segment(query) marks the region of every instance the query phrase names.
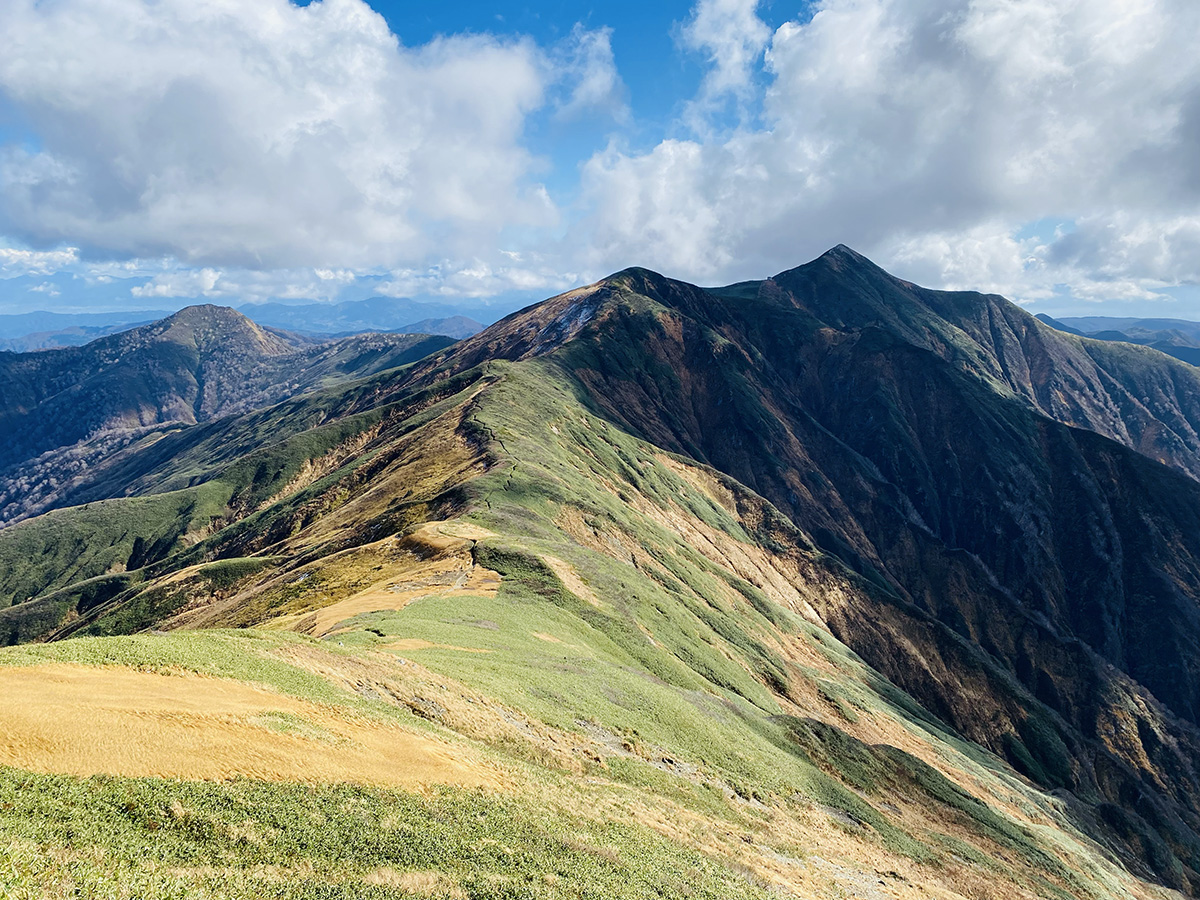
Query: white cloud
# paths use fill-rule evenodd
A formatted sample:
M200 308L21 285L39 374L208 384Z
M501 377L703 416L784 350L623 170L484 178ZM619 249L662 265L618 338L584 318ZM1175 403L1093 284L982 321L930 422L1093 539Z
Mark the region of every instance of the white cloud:
M688 113L693 125L703 130L703 119L728 98L745 101L752 92L754 75L758 68L757 64L771 37L771 29L756 15L760 0L699 0L681 31L683 46L705 56L710 66L703 80L699 97L694 101Z
M1075 230L1058 238L1048 248L1049 261L1094 273L1102 280L1116 280L1130 272L1148 272L1164 286L1181 283L1200 284L1200 210L1194 215L1146 217L1124 213L1093 217L1079 221Z
M0 33L7 35L0 63L0 94L29 121L41 144L37 151L14 146L0 149L0 229L33 245L70 241L88 254L121 257L173 257L190 264L262 268L313 265L332 268L417 263L428 257L493 243L506 227L552 225L558 214L530 174L536 162L521 141L527 115L544 103L548 70L543 53L528 40L504 40L482 35L441 38L419 48L404 48L363 0L325 0L300 8L284 0L157 0L58 1L6 0L0 6ZM597 82L580 94L580 104L602 86ZM591 78L602 66L584 67Z
M924 284L935 283L948 290L971 290L1001 294L1015 301L1024 303L1053 297L1055 293L1054 274L1048 272L1045 263L1046 243L1033 237L1022 239L1015 237L1003 222L991 222L963 231L932 233L900 239L884 246L883 253L907 279Z
M260 270L204 267L198 268L171 267L154 275L148 281L130 288L130 294L137 299L166 298L185 300L204 300L221 303L262 302L276 299L289 300L330 301L336 299L344 288L358 281L359 273L348 270L312 269L305 268Z
M475 297L510 291L551 292L636 263L706 284L762 276L800 263L842 241L909 278L938 286L983 288L1029 303L1070 292L1081 298L1154 297L1174 284L1200 284L1200 96L1200 6L1192 0L822 0L805 6L812 15L770 30L760 18L761 0L699 0L677 34L680 47L706 61L705 77L664 140L631 151L644 134L632 121L609 30L577 28L554 47L485 35L439 38L421 47L404 47L363 0L322 0L300 8L284 0L54 0L0 0L0 103L17 110L37 140L0 147L0 231L19 245L61 250L0 250L0 279L65 273L143 299L332 299L355 281L380 279L390 294ZM567 123L635 125L581 165L578 192L559 209L539 182L551 165L530 150L539 113ZM1030 236L1029 223L1046 219L1074 223L1060 234Z
M77 248L71 248L49 251L37 251L0 247L0 279L14 278L29 275L49 275L70 267L77 263L79 258Z
M375 288L379 294L392 297L433 296L452 298L485 298L511 292L541 292L546 296L564 291L592 280L578 271L562 269L558 262L532 253L516 254L511 251L501 251L511 264L494 265L480 259L460 261L445 261L441 264L423 269L397 270Z
M556 72L573 86L567 99L559 106L557 114L560 119L568 120L591 114L606 114L619 122L628 122L630 114L626 101L627 89L617 70L611 43L612 28L585 30L581 24L576 24L569 38L558 52L555 67Z
M187 298L228 296L224 289L216 290L222 275L217 270L209 268L194 270L182 270L158 275L143 285L133 287L130 292L134 297L141 298L159 297L166 298Z
M890 263L912 264L936 284L999 286L1030 299L1074 278L1088 291L1153 292L1156 286L1200 279L1193 228L1200 206L1200 62L1193 43L1200 30L1200 6L1190 0L821 0L809 21L787 22L772 35L763 63L770 84L762 96L761 127L690 141L666 140L642 154L612 148L587 162L583 183L591 214L580 227L578 244L590 247L592 267L618 267L635 261L702 282L754 277L801 262L842 241ZM732 39L734 50L712 51L713 67L699 100L722 84L741 90L755 43ZM1048 217L1079 221L1079 234L1051 247L1018 238L1025 224ZM691 28L719 10L752 16L755 4L700 0Z

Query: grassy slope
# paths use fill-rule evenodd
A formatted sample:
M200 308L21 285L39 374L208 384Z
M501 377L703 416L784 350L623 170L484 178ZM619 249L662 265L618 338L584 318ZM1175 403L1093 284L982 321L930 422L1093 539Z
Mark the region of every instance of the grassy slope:
M805 592L856 589L853 579L822 559L763 502L709 474L685 468L586 411L550 362L492 366L479 394L467 381L403 408L424 410L384 429L357 457L147 572L148 583L91 623L96 630L133 631L178 607L134 609L173 567L188 566L189 604L211 599L231 624L269 624L276 613L319 609L354 593L402 557L388 548L389 535L425 518L464 515L494 536L473 542L472 560L504 577L496 597L429 595L399 611L364 612L321 641L251 632L92 639L4 651L0 663L25 664L46 658L153 669L179 667L256 682L375 715L410 716L404 703L363 699L295 665L294 647L398 670L390 658L404 654L409 689L438 694L436 725L489 747L512 774L514 791L496 796L447 792L419 798L378 789L189 784L131 779L80 780L5 772L0 825L12 840L0 872L23 891L74 894L258 896L273 877L278 896L369 896L388 880L416 894L457 890L471 896L757 896L771 882L810 897L856 889L855 872L877 870L902 897L951 888L963 896L1149 896L1075 831L1064 804L1035 790L990 755L954 737L806 617ZM441 448L453 429L460 453L481 455L488 471L460 486L468 462ZM259 564L203 562L216 556L259 553ZM581 579L572 592L547 560L557 561ZM445 884L397 872L444 872ZM261 532L279 536L270 546L245 543ZM301 462L288 469L271 484L291 484ZM777 571L765 568L764 546L774 551ZM506 711L481 723L479 709Z

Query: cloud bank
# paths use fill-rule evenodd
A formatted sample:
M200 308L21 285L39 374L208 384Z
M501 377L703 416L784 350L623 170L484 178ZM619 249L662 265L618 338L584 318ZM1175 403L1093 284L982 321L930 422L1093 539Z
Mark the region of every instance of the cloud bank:
M719 139L667 140L641 155L611 150L588 161L584 185L595 211L586 244L599 260L612 261L638 255L647 264L709 280L749 277L803 260L840 241L862 248L930 283L1004 290L1027 299L1048 295L1066 281L1080 294L1147 295L1149 285L1200 281L1200 56L1194 52L1194 36L1200 33L1200 5L1183 0L821 0L808 20L787 22L771 35L762 63L770 80L762 99L761 127L737 129ZM709 41L714 84L743 85L748 43ZM694 21L742 20L758 6L752 0L701 0ZM1068 223L1067 233L1038 240L1020 237L1030 224L1048 219Z
M801 263L841 241L908 277L931 285L996 290L1018 299L1151 300L1172 286L1200 284L1200 53L1200 6L1192 0L819 0L773 28L756 0L699 0L674 33L675 47L705 68L694 97L682 98L672 135L631 150L627 135L637 132L613 49L613 29L577 27L553 47L518 36L459 35L407 47L362 0L321 0L301 9L283 0L105 0L9 0L0 7L0 32L12 36L0 58L0 104L26 135L0 145L0 230L16 247L0 250L0 278L88 269L88 277L135 278L138 297L328 297L367 274L389 291L478 297L509 291L550 291L636 263L704 284L761 276ZM538 116L560 124L603 120L613 128L608 147L564 162L536 138ZM553 167L579 172L574 195L551 197L542 184Z
M544 55L528 40L479 36L441 38L419 48L404 48L382 19L360 0L325 0L300 9L283 0L160 0L152 5L138 0L63 0L52 4L10 0L0 7L0 33L21 36L0 54L0 90L33 127L39 147L8 146L0 159L0 231L36 244L69 241L87 254L146 257L170 256L188 263L265 268L295 266L379 266L455 253L496 241L505 228L554 225L557 213L531 174L537 160L521 141L525 117L544 102L548 79Z

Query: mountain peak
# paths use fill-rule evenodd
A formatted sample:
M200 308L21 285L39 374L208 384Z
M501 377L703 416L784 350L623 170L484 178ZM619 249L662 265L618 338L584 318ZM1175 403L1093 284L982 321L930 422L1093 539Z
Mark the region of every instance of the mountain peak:
M867 259L863 255L854 250L844 243L839 243L825 253L824 256L846 256L858 259Z
M212 304L199 304L187 307L160 321L125 333L136 341L149 339L192 346L201 353L224 350L252 350L256 353L271 356L290 352L295 348L280 336L269 332L235 309Z
M263 331L256 323L239 311L230 307L211 304L198 304L184 308L154 324L170 329L179 328L219 328L234 332L243 330L257 332Z
M238 311L230 307L213 304L194 304L181 309L164 320L182 322L220 320L244 322L250 323L250 319Z
M838 270L864 268L881 272L885 271L869 258L846 245L839 243L808 265L822 264Z
M883 277L891 281L900 281L870 259L847 245L839 243L813 260L783 271L774 276L771 280L778 282L797 276L809 278L819 273L854 274L867 276L873 278Z

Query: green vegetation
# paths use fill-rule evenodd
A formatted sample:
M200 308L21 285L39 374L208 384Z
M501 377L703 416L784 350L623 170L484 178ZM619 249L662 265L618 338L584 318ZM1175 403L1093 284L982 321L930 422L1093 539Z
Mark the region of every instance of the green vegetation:
M767 891L695 851L689 851L643 827L581 819L512 797L444 789L428 796L350 786L315 787L242 781L221 784L108 778L73 779L0 769L0 892L9 897L152 898L358 898L409 896L460 896L477 900L532 900L555 897L644 900L663 897L722 898L767 898Z
M227 486L216 482L191 489L143 497L102 501L71 509L57 510L15 528L0 530L0 604L6 606L22 603L59 588L128 568L135 569L173 550L182 535L208 526L212 521L223 516L231 493Z

